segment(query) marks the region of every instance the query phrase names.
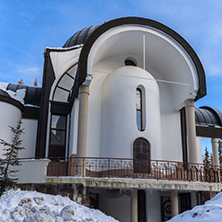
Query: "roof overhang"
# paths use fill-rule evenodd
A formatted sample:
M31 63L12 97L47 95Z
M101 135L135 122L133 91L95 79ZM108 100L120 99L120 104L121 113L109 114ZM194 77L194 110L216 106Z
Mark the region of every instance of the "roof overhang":
M89 37L83 46L79 59L77 76L75 85L78 87L84 82L88 74L92 74L92 68L95 63L99 61L100 58L106 58L106 52L113 53L114 57L117 52L119 47L111 48L117 41L117 32L121 40L120 42L121 46L121 50L126 50L126 48L131 42L131 51L136 51L132 49L138 48L137 53L139 53L139 44L141 44L142 39L138 39L138 41L130 42L132 39L127 42L127 38L130 38L130 33L134 39L141 38L142 34L145 33L146 43L146 61L148 65L152 63L152 67L159 73L167 73L169 74L162 79L169 81L182 82L191 86L188 97L197 100L206 95L205 73L201 63L198 57L190 45L177 33L171 29L160 23L149 19L134 17L127 17L125 18L121 18L109 21L98 27ZM110 50L105 50L105 45L108 46ZM100 48L99 53L95 52ZM167 67L163 64L170 64ZM180 66L176 65L180 63ZM170 65L174 63L174 66Z

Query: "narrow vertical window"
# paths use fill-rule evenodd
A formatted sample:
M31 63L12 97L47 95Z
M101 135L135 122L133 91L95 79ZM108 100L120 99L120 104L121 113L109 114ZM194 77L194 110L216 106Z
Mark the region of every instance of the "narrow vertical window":
M141 89L137 88L136 93L136 108L137 120L137 124L138 130L142 131L143 129L144 131L143 125L143 121L142 117L143 115L142 111L143 113L142 106L142 93Z
M52 115L51 118L51 128L50 139L49 152L48 156L51 157L63 157L65 156L66 144L66 131L67 117L62 115Z

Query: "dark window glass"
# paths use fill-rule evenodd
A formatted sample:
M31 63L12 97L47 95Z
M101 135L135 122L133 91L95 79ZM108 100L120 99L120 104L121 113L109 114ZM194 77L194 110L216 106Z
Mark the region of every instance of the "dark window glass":
M54 129L61 129L65 130L66 124L66 116L52 115L51 128Z
M137 88L136 93L136 108L137 122L137 126L140 131L144 130L143 127L142 111L142 93L141 89Z
M142 138L139 138L135 140L133 146L133 150L134 168L134 173L150 173L150 145L148 141L146 139Z
M135 62L131 61L133 60L127 59L125 61L125 65L128 66L136 66Z
M55 130L51 130L51 140L50 144L59 145L65 145L65 131Z
M50 157L63 157L65 156L66 140L66 130L67 118L66 116L58 115L52 115L51 118L51 124L50 137L49 156Z

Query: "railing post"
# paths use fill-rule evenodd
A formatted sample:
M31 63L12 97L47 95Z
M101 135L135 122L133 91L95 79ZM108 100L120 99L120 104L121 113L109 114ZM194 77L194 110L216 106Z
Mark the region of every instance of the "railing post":
M83 157L83 175L81 176L85 177L85 169L86 171L85 166L85 157Z
M157 181L159 178L159 162L157 160Z
M58 158L57 167L57 178L59 175L59 168L60 158Z
M110 158L108 158L108 178L110 178Z
M120 170L120 175L122 176L119 176L123 178L123 174L122 161L122 157L121 159Z
M99 172L98 169L97 163L97 159L96 157L95 166L96 172ZM100 175L98 173L96 174Z

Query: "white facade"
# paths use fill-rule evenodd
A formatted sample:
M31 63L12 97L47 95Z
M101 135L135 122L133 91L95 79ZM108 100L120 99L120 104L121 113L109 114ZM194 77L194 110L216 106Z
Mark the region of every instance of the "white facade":
M21 111L19 108L5 102L1 102L0 100L1 111L0 124L1 125L0 130L1 139L2 139L8 142L11 142L13 135L9 126L16 128L17 124L21 117ZM5 158L1 155L4 153L3 149L5 148L1 143L0 145L0 158Z
M8 125L15 127L22 114L24 133L21 138L26 149L19 153L19 158L30 158L23 161L18 175L20 184L35 184L67 184L84 186L82 190L75 190L75 198L80 199L84 196L90 199L91 192L98 195L99 208L122 222L128 221L138 216L138 222L150 221L161 222L172 216L170 212L164 212L163 204L170 204L171 198L174 206L179 204L178 208L173 206L173 212L182 211L200 202L197 197L200 191L217 191L221 190L220 179L215 176L212 185L203 176L203 171L196 176L192 172L199 172L202 161L201 137L211 137L215 147L216 138L221 138L222 120L222 114L216 109L209 107L205 107L195 110L193 102L206 95L205 75L202 65L194 51L184 39L171 29L159 23L148 19L130 17L113 20L98 27L93 26L82 30L68 40L63 48L46 48L44 53L45 59L43 78L43 85L37 102L30 101L30 97L36 100L36 89L32 87L26 87L26 95L20 107L17 102L12 102L10 96L0 91L0 102L2 114L0 118L0 134L3 139L8 140L12 138ZM112 199L107 193L112 193L113 189L120 195ZM138 163L146 163L142 168L138 168ZM183 197L189 204L183 207ZM131 209L138 204L141 208L137 209ZM214 160L219 158L214 152ZM34 173L33 168L39 168ZM0 156L3 152L1 145ZM193 152L196 155L191 158ZM210 116L208 121L205 117Z
M33 158L35 155L36 142L37 132L37 126L38 122L37 120L23 119L22 122L22 126L20 127L24 128L24 131L22 135L21 136L22 141L22 145L25 149L20 151L19 153L19 157L22 158Z

